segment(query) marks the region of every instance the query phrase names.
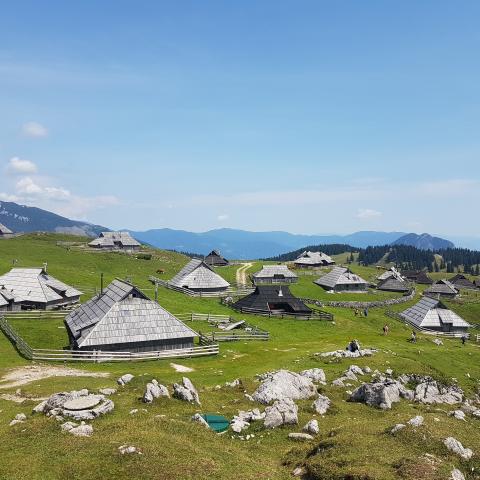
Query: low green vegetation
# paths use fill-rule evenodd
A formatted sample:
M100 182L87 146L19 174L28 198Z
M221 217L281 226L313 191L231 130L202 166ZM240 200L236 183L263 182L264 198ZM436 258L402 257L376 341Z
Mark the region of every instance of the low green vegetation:
M286 320L238 314L214 299L194 298L161 287L158 292L159 303L173 313L199 312L228 314L269 331L271 341L221 343L219 356L173 361L194 369L188 376L200 391L201 407L170 399L161 399L147 406L140 401L147 382L154 378L169 387L186 375L173 370L170 360L130 363L71 364L58 366L75 367L91 373L108 373L109 377L56 376L12 386L0 381L0 394L14 394L19 387L26 400L22 405L0 396L0 479L133 479L290 479L296 467L305 466L312 480L413 480L432 479L447 480L453 467L461 468L468 480L478 479L480 468L480 419L469 416L466 423L447 415L450 406L429 407L403 401L384 411L347 401L345 390L329 384L353 363L384 371L389 367L396 373L422 373L450 382L457 381L470 398L478 392L480 376L480 345L471 340L464 347L459 340L444 339L444 346L436 346L430 337L419 335L418 344L409 344L410 328L386 316L383 309L370 309L368 317L356 317L350 309L324 308L334 314L334 322ZM314 367L324 368L329 383L320 389L332 400L332 409L323 417L317 416L321 432L312 442L296 443L287 438L289 432L298 432L313 416L309 401L299 401L299 426L265 431L260 422L254 423L247 432L255 437L243 441L231 432L218 435L190 421L195 412L220 414L230 418L240 410L248 410L255 406L244 396L257 388L256 374L283 368L296 371ZM57 245L58 241L75 241L70 237L55 235L30 235L0 242L0 273L7 271L15 258L18 266L40 266L47 261L49 271L60 280L83 287L87 299L99 285L100 272L105 273L105 283L116 277L129 278L153 297L153 288L147 277L152 274L164 279L171 278L189 259L182 255L150 249L151 261L120 254L91 252ZM116 404L113 412L92 422L94 433L91 438L78 438L60 431L58 421L29 413L38 400L55 392L86 388L94 391L103 387L115 387L116 378L125 373L135 374L134 380L111 397ZM10 319L11 324L31 346L38 348L63 348L68 342L62 320L58 318L37 320ZM344 348L353 337L364 346L380 348L376 356L354 360L327 360L314 354ZM14 369L33 366L21 358L6 338L0 334L0 377ZM293 293L310 292L318 299L359 298L363 300L380 294L327 294L312 283L316 276L301 276L299 284L292 287ZM472 293L449 305L468 320L479 324L480 299ZM476 453L468 463L448 452L441 441L452 435ZM415 431L409 430L394 436L387 433L395 423L404 423L417 414L424 416L426 424ZM352 264L352 270L368 280L375 277L376 269ZM216 269L226 280L233 281L238 265ZM143 455L119 455L118 446L135 445ZM19 412L27 413L27 422L10 427L9 421ZM213 328L206 321L188 323L199 332ZM241 387L230 388L223 385L236 378L242 379ZM418 291L416 299L392 309L399 312L416 302L420 296ZM425 454L435 455L435 470L425 459ZM263 262L254 262L248 274L259 270ZM388 337L381 333L385 322L391 327Z

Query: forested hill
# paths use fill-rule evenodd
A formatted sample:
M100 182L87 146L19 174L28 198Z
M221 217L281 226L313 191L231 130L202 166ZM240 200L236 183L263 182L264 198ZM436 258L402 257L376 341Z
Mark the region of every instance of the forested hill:
M364 250L345 244L325 244L323 245L312 245L308 246L283 254L276 256L263 259L263 260L272 261L284 262L285 261L292 261L299 257L304 251L318 252L322 252L328 255L336 255L341 254L347 252L357 252L360 250Z

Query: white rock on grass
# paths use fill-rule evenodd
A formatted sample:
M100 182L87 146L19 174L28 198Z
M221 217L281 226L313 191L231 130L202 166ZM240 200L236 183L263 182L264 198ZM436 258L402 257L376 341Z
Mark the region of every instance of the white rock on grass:
M435 345L439 346L443 345L443 341L437 338L433 339L435 340L432 340L434 344L437 344Z
M291 399L287 398L285 399L275 401L273 405L266 408L265 412L264 427L272 429L284 425L298 424L298 407Z
M207 422L203 417L201 414L197 413L191 417L191 420L200 424L207 428L210 428Z
M450 412L449 411L449 416L452 416L457 419L465 421L466 420L466 416L464 411L460 410L455 410Z
M415 416L407 422L410 425L414 427L418 427L424 424L424 420L423 416Z
M391 376L393 375L393 370L389 368L390 369L386 369L385 372L385 374L390 377Z
M11 426L13 426L20 423L24 423L27 419L26 415L23 413L18 413L14 418L9 424Z
M319 368L311 368L313 369L303 370L300 374L300 375L310 379L313 381L311 382L318 383L324 385L326 384L326 376L323 369Z
M67 431L67 432L78 426L78 424L73 422L68 421L68 422L63 423L61 426L61 430L63 431Z
M465 460L469 460L473 455L473 451L468 448L464 448L460 441L459 441L453 437L448 437L444 440L444 444L447 448L449 450L458 455Z
M319 415L324 415L328 410L330 408L331 402L329 398L323 395L319 395L317 399L312 403L312 407L316 413L321 414Z
M152 403L154 399L162 397L171 397L166 386L159 384L157 380L153 379L151 383L147 383L145 392L143 396L143 403Z
M347 371L353 373L353 374L362 376L365 374L363 370L363 369L356 365L350 365L350 366Z
M448 480L465 480L465 477L461 471L455 468L456 469L453 469L450 475L450 479Z
M135 454L133 453L141 454L141 451L136 448L135 446L123 445L117 448L122 455L129 454Z
M71 429L67 432L75 436L90 437L93 433L93 427L90 425L85 424L85 422L80 422L82 423L78 426Z
M312 419L303 427L303 431L310 434L315 435L316 435L320 432L319 427L318 420L314 419Z
M453 386L447 387L439 385L436 381L426 381L417 385L415 389L415 401L427 404L453 404L462 403L463 399L463 392L460 388Z
M474 410L476 411L472 412L472 415L476 417L480 418L480 410Z
M288 436L289 439L297 441L310 441L314 439L315 438L311 435L306 433L289 433Z
M226 382L225 385L227 387L234 388L241 385L241 382L238 378L230 382Z
M182 384L175 383L173 386L174 391L173 396L178 399L192 403L201 404L198 393L192 382L186 377L183 377Z
M266 373L260 376L261 384L251 396L257 401L263 404L268 404L276 400L290 399L292 400L307 399L313 397L317 393L316 388L311 379L296 373L285 370L278 370L280 371Z
M390 432L391 434L395 434L405 428L407 426L404 424L396 424L392 429Z
M117 391L116 389L112 388L101 388L103 389L99 389L99 393L107 396L115 394Z
M387 409L391 409L392 403L400 402L400 398L413 399L413 392L407 389L401 384L396 381L391 380L382 382L368 383L363 384L355 390L353 392L348 401L359 402L385 410Z
M134 375L130 374L124 374L119 378L117 379L117 383L122 386L128 384L134 377Z

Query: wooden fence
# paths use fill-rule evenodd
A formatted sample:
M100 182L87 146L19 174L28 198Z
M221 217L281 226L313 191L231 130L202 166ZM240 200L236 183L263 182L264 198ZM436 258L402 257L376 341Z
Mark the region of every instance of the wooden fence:
M100 362L134 361L147 360L153 360L175 358L187 358L214 355L219 354L219 346L204 336L200 336L200 346L178 349L144 352L115 352L95 350L89 351L44 349L32 349L11 326L3 316L0 316L0 328L22 356L29 360L36 360L62 362L72 361L101 363Z
M439 336L450 338L460 338L465 335L468 338L470 338L470 334L466 332L446 332L438 331L417 326L417 325L403 317L399 313L389 310L385 311L385 315L389 317L402 322L408 325L414 329L428 335ZM477 334L477 342L479 336Z
M259 310L259 309L243 307L236 310L242 313L245 313L254 315L278 318L288 318L298 320L333 320L333 314L320 310L315 310L310 314L302 314L283 312Z
M213 342L245 341L257 340L264 341L268 341L270 337L269 336L269 332L248 324L244 324L245 328L237 329L237 330L209 332L202 335Z

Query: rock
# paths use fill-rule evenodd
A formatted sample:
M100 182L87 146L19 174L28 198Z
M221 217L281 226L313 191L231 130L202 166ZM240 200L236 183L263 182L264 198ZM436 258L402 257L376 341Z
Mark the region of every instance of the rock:
M317 383L324 385L326 384L326 376L322 368L313 368L312 369L304 370L299 374L302 376L308 378L312 380L312 382Z
M63 423L61 426L62 431L67 431L67 432L78 426L79 425L73 422L68 422L70 421Z
M358 381L358 378L355 373L349 370L345 371L343 376L339 378L343 381L348 380L354 381Z
M115 394L117 391L116 389L112 388L103 388L99 390L99 394L100 393L104 395L108 395L107 396Z
M359 367L356 365L350 365L350 366L346 372L350 372L354 374L354 375L358 375L362 376L364 375L364 371Z
M458 455L465 460L469 460L473 455L473 451L468 448L464 448L462 444L459 441L452 437L448 437L444 440L444 444L447 448L449 450Z
M407 422L410 425L414 427L418 427L424 424L424 420L423 416L415 416Z
M323 395L319 395L317 399L312 403L312 407L316 413L321 414L319 415L324 415L330 407L331 403L330 399L327 397Z
M297 441L309 441L314 439L315 438L311 435L306 433L289 433L288 436L289 439Z
M318 353L314 355L324 357L345 358L357 358L365 356L371 356L377 353L378 349L362 349L355 352L351 352L348 350L338 350L330 352Z
M406 425L404 424L396 424L392 429L390 432L391 434L395 434L406 427Z
M245 392L244 397L250 401L255 401L253 397L250 394L246 393Z
M303 467L297 467L293 470L292 475L297 477L302 476L304 476L306 473L306 469Z
M35 413L44 413L44 412L47 402L45 399L44 401L43 401L34 407L32 411Z
M390 369L386 369L385 372L385 374L388 376L392 376L393 374L393 370L389 368Z
M129 454L135 454L133 453L141 454L140 450L139 450L134 446L123 445L117 448L122 455Z
M480 410L477 410L473 412L472 411L472 415L476 417L480 418Z
M207 428L210 428L208 424L201 414L197 413L191 417L191 420L200 424Z
M173 387L174 391L173 396L178 399L200 405L199 395L196 389L192 383L187 377L183 377L182 384L174 384Z
M159 384L157 380L154 380L146 385L146 389L143 398L143 403L152 403L154 399L162 397L170 397L168 390L164 385Z
M273 405L266 408L265 413L264 426L267 428L275 428L282 425L298 424L298 408L292 399L287 398L275 401Z
M372 369L369 367L367 366L363 368L363 370L365 374L369 374L372 373Z
M250 427L250 423L240 418L236 417L234 417L231 422L231 429L236 433L240 433L244 430Z
M466 419L465 412L464 412L461 410L456 410L449 412L449 416L452 416L457 419L465 421Z
M348 380L343 377L340 377L340 378L333 380L332 383L333 386L341 387L345 387L345 385L344 380Z
M260 377L261 383L252 396L257 401L263 404L268 404L275 400L292 399L290 400L307 399L317 394L316 388L311 379L301 375L285 370L278 371L264 374Z
M461 471L455 468L456 469L453 469L450 475L450 479L448 480L465 480L465 477Z
M241 385L241 383L240 379L237 378L231 382L227 382L226 381L225 386L229 387L234 388Z
M303 431L310 434L315 435L317 435L319 432L319 425L317 420L316 419L312 419L303 427Z
M82 423L78 426L70 429L68 432L75 436L90 437L93 433L93 427L90 425L85 424L85 422L80 422Z
M47 399L45 404L43 408L43 413L49 415L49 413L53 412L52 415L55 415L55 411L59 409L61 410L66 402L82 397L88 396L89 392L86 388L78 391L64 392L56 393L52 395Z
M265 419L265 413L261 413L259 409L254 409L250 411L239 411L237 415L232 418L231 424L231 428L234 432L239 433L249 427L251 422L260 420Z
M366 403L364 404L386 410L391 408L392 404L400 401L400 398L405 398L409 399L413 398L413 392L407 390L404 386L397 382L392 380L383 382L367 383L363 384L355 390L353 392L348 401Z
M92 420L102 415L106 414L114 410L114 404L111 400L103 398L101 404L95 408L83 410L74 410L62 409L61 415L71 418L78 421L87 420Z
M443 345L443 341L437 338L436 337L433 341L433 343L437 345L438 346L439 346Z
M432 381L422 382L415 387L415 401L427 404L451 404L462 403L463 399L463 391L458 387L454 386L446 387L439 384L434 380Z
M9 426L13 426L19 423L24 423L27 419L26 415L23 413L18 413L14 418L9 424Z
M130 382L134 377L134 375L130 374L124 374L119 378L117 379L117 383L122 386L123 386Z

